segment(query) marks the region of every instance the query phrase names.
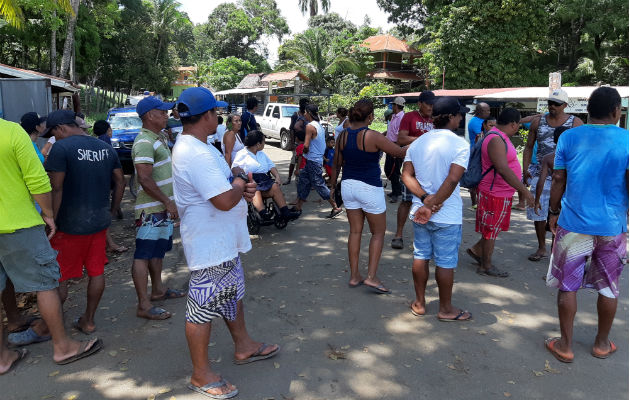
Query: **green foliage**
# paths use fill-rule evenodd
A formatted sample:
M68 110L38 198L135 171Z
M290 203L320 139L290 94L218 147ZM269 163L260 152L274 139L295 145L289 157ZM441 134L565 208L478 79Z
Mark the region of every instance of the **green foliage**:
M380 81L378 81L364 87L357 95L361 98L370 98L374 102L380 102L376 98L376 96L385 95L389 95L393 94L393 88L392 86Z
M389 21L397 24L396 32L406 35L412 45L420 46L423 56L415 64L426 71L435 86L442 86L442 74L445 69L445 87L450 88L546 85L548 72L565 71L563 82L577 84L593 84L599 81L614 84L628 84L628 0L550 0L504 0L493 2L478 0L377 0L378 4L390 14Z
M236 87L238 84L247 74L256 72L256 67L246 60L242 60L235 57L232 56L220 59L215 61L207 67L206 74L206 81L214 90L222 90Z
M290 32L286 21L281 15L274 0L243 0L237 4L229 3L219 4L208 17L208 22L195 27L194 32L196 46L194 62L207 62L212 59L224 58L232 56L248 61L253 65L263 69L270 69L265 60L269 52L263 38L270 36L276 36L280 41L284 35Z

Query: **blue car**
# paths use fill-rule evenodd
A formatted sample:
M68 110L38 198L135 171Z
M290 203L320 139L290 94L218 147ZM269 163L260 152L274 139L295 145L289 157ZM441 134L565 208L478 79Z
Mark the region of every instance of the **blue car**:
M142 126L142 122L136 111L135 107L115 108L108 111L107 119L112 129L112 136L111 140L112 146L116 151L122 165L124 174L133 174L134 168L131 156L131 151L134 141Z

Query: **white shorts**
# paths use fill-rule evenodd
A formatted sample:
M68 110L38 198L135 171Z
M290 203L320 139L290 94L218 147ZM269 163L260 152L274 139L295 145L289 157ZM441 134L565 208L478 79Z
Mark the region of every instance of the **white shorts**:
M386 212L386 204L384 191L383 187L373 186L357 180L351 179L347 179L341 181L341 192L345 208L350 210L357 209L362 209L364 212L372 214L380 214Z

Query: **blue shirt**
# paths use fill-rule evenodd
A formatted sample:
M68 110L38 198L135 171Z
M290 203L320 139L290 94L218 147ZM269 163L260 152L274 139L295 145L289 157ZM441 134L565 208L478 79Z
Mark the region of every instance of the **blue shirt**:
M615 236L627 231L628 191L626 184L626 176L629 160L629 131L612 125L592 125L588 124L568 130L560 136L556 149L554 169L566 169L567 177L566 190L562 199L562 209L558 224L569 231L584 234L600 236Z
M482 125L484 121L484 120L476 116L473 116L469 122L468 125L468 132L470 144L470 147L474 146L475 142L475 139L478 134L482 132Z
M39 148L35 142L33 142L33 145L36 152L38 156L38 157L43 164L45 160L45 159Z
M327 146L325 153L325 158L329 161L324 164L332 167L334 159L335 148L328 148Z

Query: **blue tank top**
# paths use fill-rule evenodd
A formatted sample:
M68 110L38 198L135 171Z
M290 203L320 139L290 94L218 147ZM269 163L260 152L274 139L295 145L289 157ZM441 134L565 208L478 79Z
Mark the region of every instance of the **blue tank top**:
M347 134L347 140L342 152L344 162L343 169L342 180L351 179L357 180L373 186L382 187L381 172L379 161L379 152L367 152L359 149L357 145L357 139L359 132L368 129L365 127L357 129L346 128ZM363 135L363 146L365 142L364 139L365 135Z
M319 164L323 164L323 156L326 149L326 141L325 137L326 133L323 127L316 121L312 121L307 125L311 125L316 128L317 133L316 137L310 141L309 152L304 154L304 158L311 161L315 162Z

